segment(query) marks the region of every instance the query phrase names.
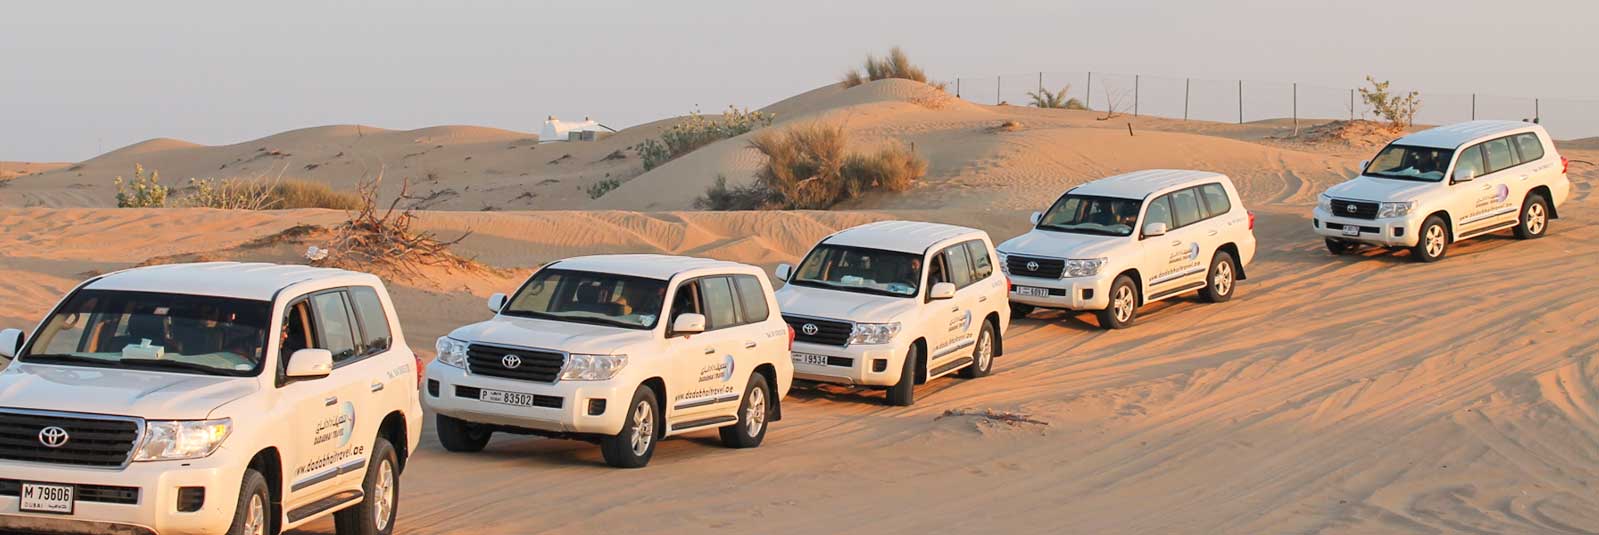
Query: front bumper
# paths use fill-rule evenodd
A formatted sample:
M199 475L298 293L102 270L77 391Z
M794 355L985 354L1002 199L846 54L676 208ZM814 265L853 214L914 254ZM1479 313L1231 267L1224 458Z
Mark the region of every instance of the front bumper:
M79 485L73 513L68 515L22 512L18 495L0 495L0 533L24 532L78 534L149 534L172 535L226 533L233 519L245 466L224 462L240 456L247 459L249 454L242 452L229 453L225 444L220 450L205 459L185 461L135 462L120 470L87 468L40 463L0 461L0 478L16 481ZM136 487L138 494L135 503L126 504L84 500L82 486ZM204 487L204 503L197 512L178 512L178 496L180 487Z
M1387 247L1414 247L1417 243L1421 218L1414 214L1402 217L1374 219L1351 218L1333 215L1318 207L1313 210L1313 229L1317 234L1327 238ZM1348 235L1343 231L1346 226L1359 227L1358 235Z
M806 364L799 358L794 358L794 378L812 381L865 386L892 386L900 380L905 358L909 350L908 337L902 333L892 344L855 345L842 347L795 341L792 350L794 354L820 355L828 358L829 365Z
M423 398L424 404L438 413L469 422L523 428L541 431L612 436L619 433L623 425L626 409L636 389L636 385L624 385L620 376L609 381L558 381L554 383L542 383L468 374L465 370L434 361L427 366ZM485 389L562 398L559 407L523 407L483 401L475 397L458 395L458 387L465 387L469 393L473 389ZM605 400L605 411L597 415L589 414L590 400ZM436 396L431 381L439 382Z
M1010 275L1011 289L1008 298L1011 303L1047 308L1078 310L1102 310L1109 306L1109 291L1115 276L1105 276L1106 270L1102 270L1101 275L1090 277L1052 278L1044 278ZM1031 295L1022 295L1022 287L1033 288L1043 288L1049 291L1047 296Z

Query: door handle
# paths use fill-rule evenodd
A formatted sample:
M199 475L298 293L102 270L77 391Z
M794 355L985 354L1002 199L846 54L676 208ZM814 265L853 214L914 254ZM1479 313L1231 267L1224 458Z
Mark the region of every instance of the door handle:
M1218 231L1214 230L1212 230L1208 232L1208 236L1216 236L1218 233Z
M985 296L980 296L978 299L979 302L985 302L987 301L987 297Z
M957 306L951 308L951 312L959 312L960 308Z
M1179 246L1181 245L1181 241L1179 240L1177 241L1175 241L1171 242L1171 246Z
M753 349L753 348L757 347L757 343L753 341L747 341L744 346L745 349Z
M377 392L382 391L386 386L381 382L375 382L371 384L371 392Z
M327 397L325 400L325 406L333 406L338 402L338 398L335 396L331 397Z
M708 347L704 350L704 354L709 355L713 354L717 351L714 348Z

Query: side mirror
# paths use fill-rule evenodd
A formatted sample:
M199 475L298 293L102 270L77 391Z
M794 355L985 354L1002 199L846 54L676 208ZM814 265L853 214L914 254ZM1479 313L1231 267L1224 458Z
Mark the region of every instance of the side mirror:
M0 331L0 357L11 358L15 358L19 352L27 336L20 329L5 329Z
M792 274L792 266L786 263L781 263L776 266L775 275L778 280L787 282Z
M1362 173L1369 165L1371 160L1362 160L1359 165L1359 168Z
M700 333L705 331L706 323L706 317L700 314L686 313L678 315L672 323L672 335L682 335Z
M1030 220L1031 224L1036 225L1041 221L1043 213L1034 211L1030 216Z
M929 299L934 300L941 300L950 299L955 296L956 288L953 283L945 282L940 282L934 284L929 291Z
M1476 178L1474 170L1468 169L1456 169L1453 176L1453 179L1456 183L1473 181Z
M502 310L507 303L508 299L507 295L503 293L494 293L488 298L487 305L488 308L491 312L498 313Z
M1144 237L1155 237L1165 235L1168 231L1168 227L1166 223L1160 222L1153 222L1145 225L1143 231Z
M333 368L332 352L324 349L302 349L296 351L291 355L286 367L285 375L290 378L304 379L325 377L329 375Z

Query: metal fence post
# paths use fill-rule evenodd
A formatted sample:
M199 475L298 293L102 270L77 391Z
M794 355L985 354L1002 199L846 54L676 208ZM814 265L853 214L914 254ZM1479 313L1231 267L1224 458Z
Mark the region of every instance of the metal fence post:
M1003 100L1001 99L1002 91L1002 76L996 74L996 105L1003 103Z
M1190 93L1191 79L1185 77L1185 88L1183 120L1186 121L1189 119L1189 115Z
M961 97L961 81L958 76L955 80L956 90L956 97L959 98Z
M1244 120L1243 117L1243 81L1239 79L1238 84L1238 96L1239 124L1243 124Z
M1041 95L1044 88L1043 83L1043 73L1039 71L1038 76L1038 85L1037 90Z
M1292 83L1292 112L1294 131L1294 136L1297 136L1299 132L1299 124L1297 112L1297 83Z
M1537 124L1541 124L1541 104L1540 99L1536 98L1534 100L1535 104L1534 123Z
M1139 116L1139 97L1140 79L1140 75L1135 75L1135 91L1134 112L1134 116L1137 117Z
M1090 70L1087 74L1087 81L1085 93L1085 109L1091 110L1092 82L1092 73Z
M1350 113L1349 120L1353 121L1355 117L1355 89L1350 89L1350 102L1349 107Z
M1471 99L1471 120L1476 120L1477 116L1476 112L1477 108L1477 96L1474 92Z

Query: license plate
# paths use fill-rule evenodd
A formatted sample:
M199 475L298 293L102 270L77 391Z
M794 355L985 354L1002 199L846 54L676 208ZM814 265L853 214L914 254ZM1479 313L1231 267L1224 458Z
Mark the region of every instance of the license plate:
M1342 234L1346 236L1358 236L1360 233L1360 229L1358 226L1350 225L1345 225L1342 229Z
M69 485L58 485L22 482L20 492L20 510L26 512L33 512L59 514L72 514L74 510L74 487Z
M1049 289L1045 288L1022 286L1016 286L1012 289L1018 296L1035 297L1049 297Z
M823 355L819 355L796 352L792 354L792 359L794 363L799 364L822 366L828 365L828 357Z
M523 407L535 407L535 396L531 394L512 392L493 390L481 389L479 400L481 401Z

